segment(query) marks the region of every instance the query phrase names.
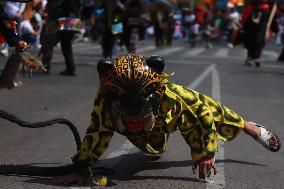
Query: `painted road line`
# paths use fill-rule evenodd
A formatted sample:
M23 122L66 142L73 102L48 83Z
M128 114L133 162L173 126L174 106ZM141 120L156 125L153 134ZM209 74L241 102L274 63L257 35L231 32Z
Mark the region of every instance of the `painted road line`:
M79 54L79 52L87 52L87 50L95 50L96 51L101 50L101 46L96 44L90 44L90 45L82 47L78 47L74 46L73 48L74 52Z
M170 47L172 48L167 48L160 50L157 51L156 54L162 56L170 55L176 52L180 51L184 49L183 47Z
M195 89L205 78L208 74L212 72L212 68L216 67L215 66L215 64L212 65L206 68L206 70L205 70L191 83L188 87L188 88L193 89Z
M124 156L122 155L130 154L135 148L135 147L129 140L125 140L125 141L118 150L115 151L108 154L106 158L104 158L104 160L108 160L109 158L109 161L100 162L99 160L98 164L100 166L106 166L110 164L111 164L112 168L113 167L122 160Z
M142 53L155 50L157 48L153 45L149 45L149 46L142 48L137 49L137 53Z
M211 73L212 75L212 98L218 101L219 102L221 102L220 82L220 80L218 72L216 68L216 64L214 64L206 68L187 88L194 89ZM218 173L213 177L214 181L212 182L207 183L207 189L221 189L225 188L225 184L224 167L224 163L218 163ZM223 143L219 141L218 153L215 154L216 159L220 160L224 160L224 150Z
M213 177L214 181L213 183L208 183L207 185L207 189L221 189L225 188L225 177L224 172L225 172L224 168L224 164L223 161L220 161L217 165L218 173ZM221 96L220 83L220 79L219 74L216 68L216 66L215 65L212 69L212 98L221 103ZM220 141L218 143L218 151L219 152L215 153L215 158L218 160L224 160L224 143Z
M279 55L279 53L274 52L276 51L268 50L264 50L263 53L263 55L269 57L271 59L277 60L277 59Z
M229 51L229 49L227 48L221 48L217 50L213 56L214 57L228 57Z
M198 55L206 50L205 48L201 47L194 47L196 48L191 48L187 50L188 51L180 56L189 57Z

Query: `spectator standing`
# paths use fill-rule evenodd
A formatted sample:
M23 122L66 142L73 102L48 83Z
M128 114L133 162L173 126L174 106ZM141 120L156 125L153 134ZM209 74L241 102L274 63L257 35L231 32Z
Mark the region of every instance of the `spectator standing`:
M122 24L122 18L124 9L124 5L119 1L115 0L109 0L105 1L101 1L100 4L101 9L102 8L103 12L101 16L101 20L103 25L102 28L102 42L103 56L106 57L111 57L113 52L115 41L116 43L117 36L122 34L121 33L123 32L124 28L122 27L116 27L116 29L121 29L116 31L112 30L115 29L114 25L119 26Z
M35 17L33 17L29 20L26 20L22 21L20 25L20 29L19 29L22 39L33 46L35 46L37 41L37 37L40 35L41 29L39 28L37 28L37 22Z
M83 31L82 34L81 39L86 42L89 41L89 37L91 36L92 25L92 17L95 10L95 4L94 0L82 0L82 6L81 15L83 23L83 28L82 26Z
M72 41L74 37L75 32L71 30L64 30L59 31L57 24L57 20L60 18L78 18L79 16L80 4L80 0L71 0L73 1L65 0L48 0L46 7L47 12L47 16L46 20L41 37L42 47L41 51L42 55L42 61L45 67L48 71L46 72L49 73L50 71L54 45L55 46L60 40L61 45L61 49L65 60L66 69L61 72L60 71L60 75L69 76L75 76L75 66L72 48Z
M21 18L26 6L24 3L15 2L5 1L4 6L4 11L7 15L9 18L13 19L17 19L18 22Z
M244 10L242 18L242 22L244 34L244 46L247 50L247 58L245 62L245 64L250 66L253 62L258 67L260 67L260 57L263 49L265 45L265 41L267 25L270 13L270 8L269 6L265 0L253 0Z
M173 36L175 29L176 21L174 17L174 14L170 12L167 12L165 16L165 33L166 43L167 45L171 45L172 43Z
M277 60L283 62L284 62L284 2L280 3L278 3L278 9L277 16L278 14L277 21L279 29L278 33L279 39L280 44L282 44L282 49Z
M157 48L163 47L166 40L167 26L167 16L169 15L170 11L170 5L166 3L162 3L157 0L155 0L152 2L151 9L151 17L154 29L155 43Z
M239 24L240 18L240 14L236 11L235 6L235 5L229 2L227 5L228 10L227 21L227 44L229 48L233 48L232 39L233 33L237 31L240 25Z
M125 3L125 8L123 20L123 31L122 40L126 47L129 53L135 53L136 49L136 38L138 37L139 33L139 29L145 30L144 29L146 28L141 28L139 27L144 27L145 22L142 19L142 15L146 15L148 13L146 5L144 1L145 0L126 0ZM137 37L135 36L133 35L137 35Z
M204 5L200 4L197 4L194 9L195 18L195 22L198 24L199 24L201 30L204 29L205 29L206 25L210 19L210 15L209 12Z
M4 7L2 6L6 5L4 1L0 2L0 31L9 45L10 46L14 46L15 50L16 56L23 52L27 47L28 49L28 45L25 41L21 40L17 33L16 27L17 23L16 21L17 17L12 17L14 16L8 13L12 13L5 7L7 12L4 11ZM8 60L0 77L0 88L6 88L11 89L11 87L15 87L16 85L15 83L11 84L11 79L16 76L14 75L17 73L17 69L19 62L20 61L13 61L16 59L8 59Z
M209 23L206 26L205 30L203 34L203 38L206 44L206 48L211 48L213 47L212 42L213 35L215 28L215 20L211 19Z
M190 37L191 41L190 43L192 47L195 47L198 35L199 35L200 27L200 26L199 22L195 21L195 22L191 28L191 33Z
M195 21L195 16L192 10L190 9L186 10L185 9L184 21L183 26L185 33L185 37L187 42L190 42L190 34L191 28L193 25Z
M2 14L5 14L5 19L9 20L13 20L20 24L22 15L25 9L25 5L24 3L14 2L5 1L3 4L3 8L1 8L3 12ZM9 43L5 43L3 46L3 49L0 51L2 55L6 56L6 58L9 54L8 49L10 45ZM17 29L19 29L18 27ZM8 40L7 38L6 40Z
M40 2L35 4L33 8L34 8L34 13L33 17L35 18L35 22L34 26L35 30L41 31L43 27L42 11L43 13L42 6L43 6L41 0ZM40 34L36 36L36 39L35 46L38 50L39 49L41 48L40 39Z

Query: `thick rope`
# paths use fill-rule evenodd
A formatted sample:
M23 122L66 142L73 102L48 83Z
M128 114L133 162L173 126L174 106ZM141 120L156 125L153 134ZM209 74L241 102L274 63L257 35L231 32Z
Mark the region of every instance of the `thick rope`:
M42 127L51 126L55 124L64 124L68 126L71 130L75 139L77 147L77 151L79 151L81 147L81 139L79 133L77 129L73 124L73 123L66 119L62 118L57 118L45 121L38 122L32 123L23 121L19 119L19 118L12 114L2 110L0 110L0 118L5 119L9 121L17 124L22 127L31 128L38 128Z
M70 174L78 171L81 168L77 165L73 164L69 164L67 165L55 167L41 167L25 165L0 165L0 175L20 175L41 176L54 176ZM0 118L5 119L9 121L17 124L22 127L29 128L38 128L42 127L51 126L55 124L66 124L71 130L75 139L77 147L78 152L79 151L81 147L81 139L78 131L76 127L69 120L62 118L57 118L45 121L38 122L32 123L23 121L14 115L2 110L0 110Z

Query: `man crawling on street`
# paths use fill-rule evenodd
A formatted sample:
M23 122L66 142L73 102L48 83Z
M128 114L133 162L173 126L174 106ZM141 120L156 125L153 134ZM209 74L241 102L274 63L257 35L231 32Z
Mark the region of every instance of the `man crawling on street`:
M205 179L209 177L212 169L217 174L217 169L214 164L215 160L215 154L218 149L218 140L229 141L233 139L242 131L257 141L270 151L275 152L279 151L280 147L280 141L277 135L259 124L247 121L231 110L212 99L198 92L170 82L168 79L169 75L164 72L164 61L162 57L155 55L149 57L133 54L112 58L107 58L100 61L97 66L100 80L100 86L94 103L94 107L91 118L91 123L82 142L81 150L72 158L73 162L81 166L81 171L75 174L56 178L58 184L85 184L91 171L94 170L97 161L100 157L107 149L114 132L124 135L138 148L147 153L156 155L161 154L166 151L169 135L175 131L179 130L186 143L190 146L193 163L193 169L199 169L199 179Z

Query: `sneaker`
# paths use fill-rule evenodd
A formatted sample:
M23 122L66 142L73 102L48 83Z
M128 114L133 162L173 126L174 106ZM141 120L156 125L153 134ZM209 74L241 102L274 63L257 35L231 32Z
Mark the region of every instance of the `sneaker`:
M0 52L2 56L7 57L9 56L9 52L7 48L4 49L3 48Z
M67 76L76 76L76 73L74 71L64 70L60 72L60 75Z
M234 47L232 43L229 43L227 44L228 48L233 48Z
M91 40L87 37L85 37L81 40L84 42L89 42Z

